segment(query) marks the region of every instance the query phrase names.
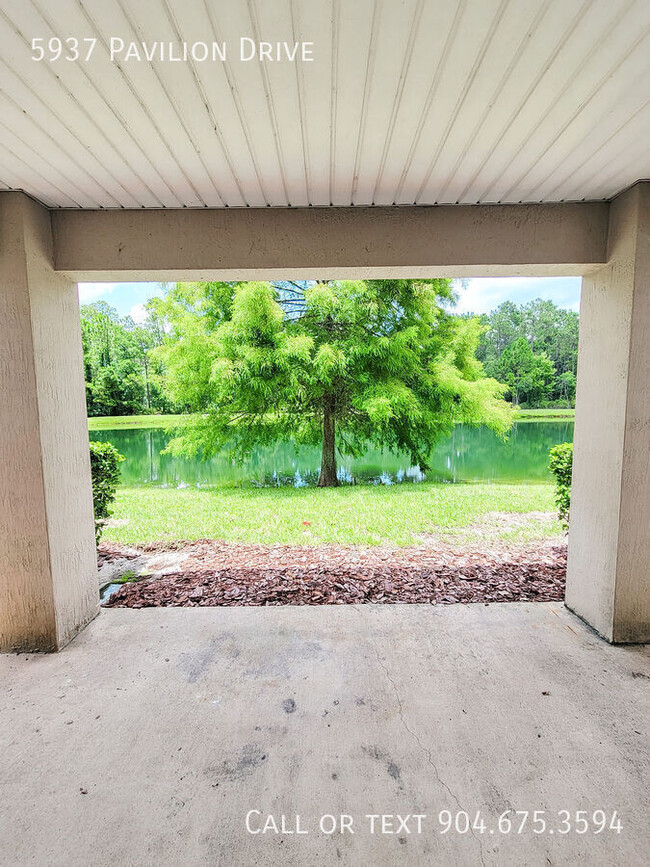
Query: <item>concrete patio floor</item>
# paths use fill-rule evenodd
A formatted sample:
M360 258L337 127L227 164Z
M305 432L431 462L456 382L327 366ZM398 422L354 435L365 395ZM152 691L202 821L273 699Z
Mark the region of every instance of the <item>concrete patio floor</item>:
M502 605L285 607L271 608L106 610L66 649L57 655L1 656L0 753L0 863L4 865L264 865L268 864L633 865L648 863L648 648L608 646L558 603ZM559 810L617 810L624 830L560 834ZM523 833L499 834L496 820L506 810L544 810L553 833L533 834L529 823ZM441 834L438 812L482 813L487 832ZM420 835L413 817L394 834L370 833L366 814L426 814ZM295 814L306 834L248 834L244 820L251 809L253 830L270 814L287 817L287 830L295 830ZM351 814L355 833L324 835L317 826L322 815Z

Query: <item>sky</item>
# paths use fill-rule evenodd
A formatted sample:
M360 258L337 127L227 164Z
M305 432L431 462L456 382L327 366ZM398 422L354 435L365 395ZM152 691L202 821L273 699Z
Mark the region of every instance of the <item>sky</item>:
M557 306L578 311L581 279L577 277L539 278L514 277L510 278L476 278L456 283L456 290L460 299L455 310L460 313L488 313L508 299L520 304L538 298L554 301ZM114 307L120 316L131 315L136 322L142 322L145 317L144 303L151 297L162 294L162 287L156 283L80 283L79 288L80 303L84 304L102 300Z

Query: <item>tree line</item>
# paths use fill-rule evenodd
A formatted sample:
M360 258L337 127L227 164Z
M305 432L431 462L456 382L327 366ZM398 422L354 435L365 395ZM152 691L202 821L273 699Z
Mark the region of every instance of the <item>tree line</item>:
M150 300L145 321L137 324L130 316L120 317L115 309L103 301L81 306L81 317L87 404L89 416L125 415L192 411L200 405L197 381L208 376L213 357L206 344L219 324L231 317L236 284L212 283L208 284L179 284L166 287L163 297ZM454 317L449 284L436 285L440 292L436 305L438 324L449 317L476 323L468 326L476 339L472 356L482 364L484 376L506 385L505 400L526 407L574 406L578 336L578 313L557 307L553 302L539 299L520 305L506 301L488 315ZM305 311L304 284L273 283L274 298L287 322L296 321ZM368 338L368 351L372 353L391 334L394 339L403 340L406 318L399 329L389 332L388 317L375 334L363 332ZM367 302L390 306L393 330L399 316L384 296ZM308 318L302 322L302 330L310 328L312 340L319 323ZM394 287L385 282L383 293L400 292L397 280ZM328 328L341 332L342 324L330 321ZM318 362L324 365L323 351Z
M146 321L137 325L130 316L120 317L115 309L103 301L81 306L81 326L88 416L117 416L173 412L177 409L168 397L164 381L163 366L153 350L165 342L164 324L153 309L149 310Z
M557 307L551 300L537 299L520 305L508 300L490 313L479 317L484 330L476 354L483 365L486 375L494 378L508 386L507 399L524 408L543 408L555 406L573 407L575 402L579 316L577 312Z

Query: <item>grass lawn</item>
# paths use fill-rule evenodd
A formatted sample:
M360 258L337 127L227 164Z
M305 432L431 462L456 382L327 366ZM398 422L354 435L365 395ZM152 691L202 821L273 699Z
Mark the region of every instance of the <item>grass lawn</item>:
M528 519L520 513L555 512L552 485L445 484L423 483L386 487L355 486L332 489L182 489L123 487L118 489L113 518L115 525L106 528L103 539L126 544L159 540L213 538L233 542L297 544L317 545L323 543L408 545L421 542L423 534L446 535L456 539L485 538L484 528L476 527L483 521L497 531L490 537L513 542L560 536L561 531L558 522L533 515ZM500 513L497 523L487 513ZM513 513L512 523L502 513Z
M178 424L183 420L184 416L180 415L136 415L132 416L92 417L88 419L89 430L122 429L134 429L161 428L172 427Z

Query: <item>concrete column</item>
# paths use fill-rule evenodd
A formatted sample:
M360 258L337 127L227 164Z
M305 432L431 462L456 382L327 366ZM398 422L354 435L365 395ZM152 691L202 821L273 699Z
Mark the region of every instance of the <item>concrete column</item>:
M58 650L97 614L98 596L82 352L76 284L52 270L52 238L49 212L22 193L0 191L0 650Z
M611 642L640 642L650 640L650 182L639 183L612 202L610 214L608 264L583 279L580 321L580 337L566 605Z

